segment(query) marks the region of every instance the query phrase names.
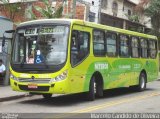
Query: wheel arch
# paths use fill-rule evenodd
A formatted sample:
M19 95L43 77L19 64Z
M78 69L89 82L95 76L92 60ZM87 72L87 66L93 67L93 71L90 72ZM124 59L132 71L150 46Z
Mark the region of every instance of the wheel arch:
M147 78L148 80L147 75L147 73L145 69L142 69L140 73L141 75L142 73L145 74L146 78L146 83L148 81Z
M102 74L98 71L97 71L93 73L92 77L95 77L95 82L100 85L102 85L102 86L104 90L104 82ZM91 77L91 79L92 79L92 78Z

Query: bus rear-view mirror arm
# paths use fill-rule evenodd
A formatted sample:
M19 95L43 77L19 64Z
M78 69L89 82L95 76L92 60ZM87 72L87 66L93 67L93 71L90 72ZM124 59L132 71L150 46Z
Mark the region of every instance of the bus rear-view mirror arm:
M6 41L5 33L14 33L16 31L14 30L8 30L3 33L2 46L3 48L5 45L5 39Z

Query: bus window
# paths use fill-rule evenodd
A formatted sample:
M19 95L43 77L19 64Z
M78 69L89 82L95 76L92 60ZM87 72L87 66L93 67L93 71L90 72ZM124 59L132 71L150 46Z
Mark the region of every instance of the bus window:
M156 41L152 40L150 40L149 43L149 49L150 53L149 51L150 54L149 54L151 58L154 58L152 59L156 58L157 50L156 45L157 47L156 43L157 45Z
M139 41L137 37L131 37L131 49L132 53L131 53L133 58L138 58L140 56L139 53Z
M103 31L95 30L94 29L93 36L93 51L95 56L105 56L105 45L104 41L105 35Z
M117 35L114 33L109 32L107 33L106 34L106 43L107 47L106 45L107 50L106 48L107 52L106 50L108 56L109 56L113 57L117 55Z
M88 32L84 32L73 30L75 31L72 31L71 46L71 62L72 66L73 66L80 62L84 59L85 59L85 58L89 53L89 40L90 36Z
M120 54L118 54L122 57L129 57L129 37L125 35L120 34L122 35L119 36L120 40Z
M142 38L141 37L140 43L141 41L141 57L143 58L147 58L148 56L148 51L147 46L148 48L147 40Z

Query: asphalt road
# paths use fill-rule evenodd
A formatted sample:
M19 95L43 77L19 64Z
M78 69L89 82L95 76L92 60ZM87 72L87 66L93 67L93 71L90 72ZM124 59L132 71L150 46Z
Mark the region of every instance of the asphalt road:
M145 91L141 92L136 92L136 91L125 88L118 89L108 90L104 92L104 97L102 98L98 98L94 101L86 101L84 97L84 94L73 95L53 96L50 100L46 100L41 97L43 96L38 95L30 97L26 97L16 100L8 101L4 102L0 102L0 113L41 113L39 114L48 113L160 113L160 80L156 80L158 81L151 82L147 84L147 88ZM60 115L60 116L64 117L67 115L61 114ZM44 117L46 116L45 114Z

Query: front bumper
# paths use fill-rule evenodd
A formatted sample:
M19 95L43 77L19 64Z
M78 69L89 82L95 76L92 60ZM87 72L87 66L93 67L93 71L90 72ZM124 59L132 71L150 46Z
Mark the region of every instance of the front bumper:
M27 92L40 93L40 94L43 93L58 94L67 94L69 93L68 82L67 84L67 79L60 81L52 83L43 83L27 82L20 82L15 80L11 78L10 77L10 81L12 89L12 90L17 91L23 92ZM29 84L33 84L37 86L36 88L34 87L30 87L27 85L31 85Z

